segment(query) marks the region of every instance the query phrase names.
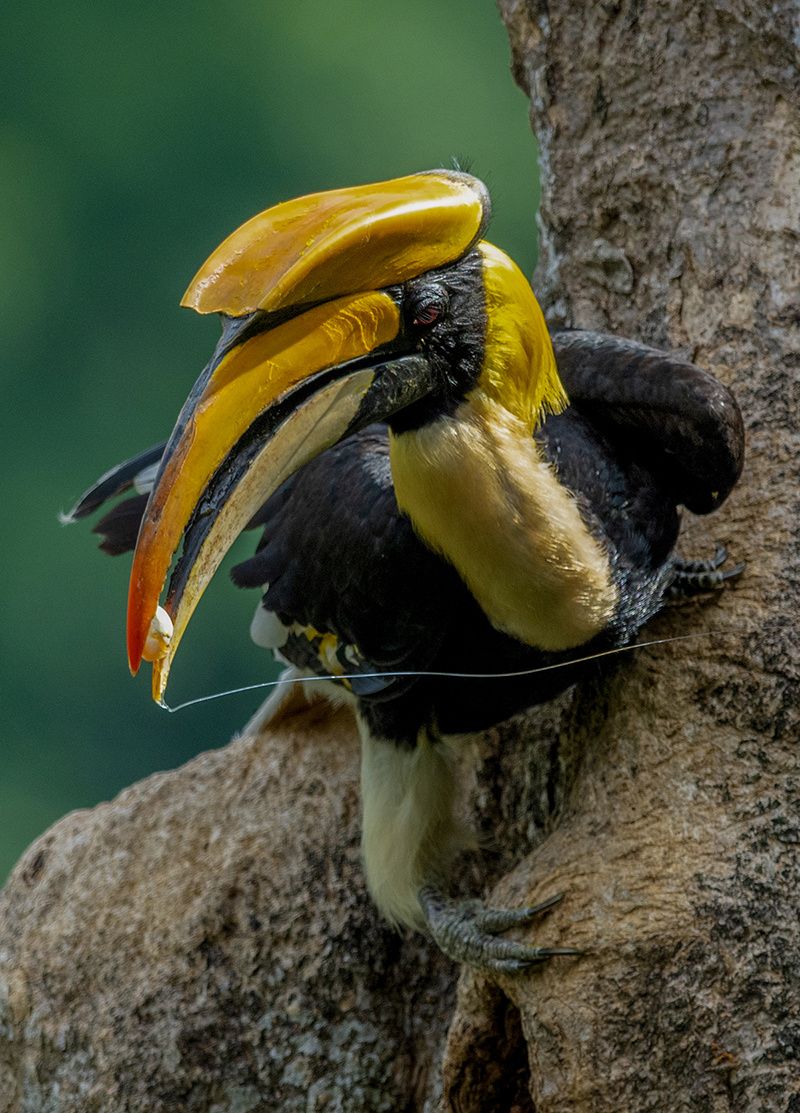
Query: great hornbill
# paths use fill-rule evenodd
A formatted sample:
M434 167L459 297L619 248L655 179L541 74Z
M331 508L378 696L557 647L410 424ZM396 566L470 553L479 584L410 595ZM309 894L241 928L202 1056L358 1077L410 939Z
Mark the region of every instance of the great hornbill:
M558 952L497 937L538 911L490 910L446 896L447 870L464 841L454 810L453 737L484 728L562 691L580 677L581 664L516 678L456 679L439 674L501 674L561 663L630 642L674 586L709 586L731 574L677 560L678 505L703 514L720 506L740 475L744 445L740 413L729 391L702 369L637 343L583 331L549 333L529 284L509 257L481 238L489 218L490 200L483 184L462 172L437 170L391 181L302 197L268 209L236 230L202 265L181 304L222 317L222 335L210 362L187 397L169 441L111 470L82 498L70 516L80 518L135 484L142 493L117 505L95 526L109 552L135 549L129 595L128 648L131 670L152 659L154 698L161 701L173 655L198 600L234 539L248 524L264 527L257 552L233 570L235 583L263 591L250 632L300 676L356 674L329 687L354 704L362 741L363 854L371 894L389 921L428 930L449 955L493 970L510 970ZM178 551L163 608L158 602ZM266 717L275 716L281 697L267 702Z

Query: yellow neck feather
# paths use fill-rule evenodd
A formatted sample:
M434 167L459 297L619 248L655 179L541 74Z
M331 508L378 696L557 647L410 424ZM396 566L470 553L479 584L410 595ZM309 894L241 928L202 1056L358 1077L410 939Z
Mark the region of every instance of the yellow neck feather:
M480 245L486 317L485 355L478 386L488 398L493 399L522 422L530 434L547 413L558 413L566 407L568 399L559 377L551 342L543 314L529 283L517 266L506 254L484 240Z
M399 507L408 514L423 541L453 564L494 626L529 644L549 651L579 646L603 629L612 616L617 596L604 550L587 529L575 501L540 454L532 438L528 418L510 411L480 385L453 415L389 439L392 471Z

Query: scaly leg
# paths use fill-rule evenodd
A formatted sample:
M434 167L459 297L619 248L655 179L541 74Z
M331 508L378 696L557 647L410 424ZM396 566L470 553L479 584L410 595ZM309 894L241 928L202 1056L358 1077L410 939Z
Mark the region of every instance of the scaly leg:
M487 972L513 972L556 955L578 955L575 949L531 946L496 936L512 927L523 926L558 902L560 894L533 907L516 910L487 908L478 900L455 900L441 895L455 854L473 842L455 815L455 754L452 742L431 738L423 731L414 746L373 737L360 719L362 746L362 848L369 889L380 911L390 922L430 933L443 952L456 961L468 963Z
M564 894L557 894L533 906L521 909L500 909L487 907L477 900L455 901L445 897L435 888L426 885L419 893L420 902L430 932L442 951L456 961L466 963L486 972L497 973L510 973L519 971L555 956L575 956L583 953L575 948L534 946L510 940L497 938L498 934L516 926L524 926L562 900Z

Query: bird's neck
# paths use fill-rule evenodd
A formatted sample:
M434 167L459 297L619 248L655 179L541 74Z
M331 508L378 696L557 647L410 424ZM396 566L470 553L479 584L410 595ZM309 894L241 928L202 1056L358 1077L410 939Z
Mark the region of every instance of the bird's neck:
M392 475L399 506L409 516L422 541L452 563L494 626L526 643L547 650L560 650L583 644L605 627L612 616L617 597L606 552L586 526L574 497L560 483L553 469L542 457L525 423L483 392L475 391L453 414L419 428L390 437Z

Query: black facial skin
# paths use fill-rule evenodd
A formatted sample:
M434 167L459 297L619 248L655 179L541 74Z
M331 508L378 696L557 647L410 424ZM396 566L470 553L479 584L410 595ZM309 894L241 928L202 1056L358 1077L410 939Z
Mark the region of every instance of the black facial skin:
M453 412L476 383L482 366L486 328L485 298L482 277L482 258L479 251L473 250L456 263L424 275L390 291L400 303L403 322L403 335L412 351L416 350L426 357L434 370L438 385L434 392L388 418L389 427L396 434L412 430Z

